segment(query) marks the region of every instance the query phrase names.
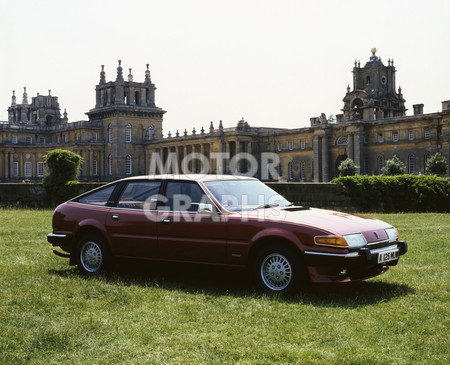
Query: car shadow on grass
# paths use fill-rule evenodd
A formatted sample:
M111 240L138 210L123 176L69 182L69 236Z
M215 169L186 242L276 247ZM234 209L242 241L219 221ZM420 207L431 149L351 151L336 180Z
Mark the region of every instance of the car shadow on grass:
M163 263L154 263L135 261L129 262L125 261L111 271L97 277L98 280L105 280L110 283L116 283L127 286L136 285L146 287L156 287L166 290L181 291L191 293L200 293L210 296L221 296L226 295L236 297L268 298L278 301L310 305L322 307L331 307L350 308L388 302L396 298L414 294L415 290L408 285L385 281L382 276L374 279L359 282L332 284L309 284L298 293L283 295L268 295L256 290L253 284L248 271L244 269L206 266L202 265ZM76 268L69 268L65 270L50 270L49 274L68 278L76 276L82 276ZM97 280L94 276L88 280Z

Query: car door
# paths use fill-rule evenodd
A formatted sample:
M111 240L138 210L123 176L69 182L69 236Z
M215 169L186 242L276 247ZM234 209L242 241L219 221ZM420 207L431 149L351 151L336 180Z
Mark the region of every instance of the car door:
M226 222L222 222L217 212L211 213L204 210L199 212L199 208L211 203L197 182L168 180L165 187L164 203L158 206L158 242L159 252L162 259L174 261L184 261L208 263L226 263L227 230ZM212 205L208 206L212 211Z
M132 180L127 182L118 198L117 203L109 211L106 223L107 229L110 236L111 244L114 255L124 257L147 258L158 258L157 229L157 220L156 201L159 191L161 185L161 181L148 180L146 181L134 181Z

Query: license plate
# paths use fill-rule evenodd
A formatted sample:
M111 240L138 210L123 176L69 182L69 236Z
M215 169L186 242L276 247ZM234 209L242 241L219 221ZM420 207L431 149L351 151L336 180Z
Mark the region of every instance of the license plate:
M398 249L394 249L394 250L385 251L381 252L378 253L378 263L383 263L396 260L399 258L399 251Z

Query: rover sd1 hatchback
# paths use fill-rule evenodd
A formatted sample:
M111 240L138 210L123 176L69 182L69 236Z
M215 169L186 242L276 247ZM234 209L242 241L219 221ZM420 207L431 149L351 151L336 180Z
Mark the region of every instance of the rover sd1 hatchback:
M122 179L81 195L58 206L53 215L53 232L46 236L49 242L65 252L54 250L57 255L70 258L70 264L76 265L83 274L91 275L104 271L121 258L132 258L156 261L195 263L249 268L257 285L265 291L282 293L298 289L306 282L346 282L374 277L386 271L389 266L395 266L407 249L407 243L399 240L398 232L392 225L375 219L343 213L294 205L256 178L226 175L153 175Z

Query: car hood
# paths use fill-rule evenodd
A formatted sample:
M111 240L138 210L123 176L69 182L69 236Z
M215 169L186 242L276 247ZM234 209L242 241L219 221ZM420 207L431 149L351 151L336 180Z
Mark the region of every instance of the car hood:
M324 231L328 234L337 235L341 235L357 233L363 233L368 243L389 239L385 229L393 226L382 221L372 218L328 210L314 208L306 209L299 207L292 207L284 208L277 207L273 208L259 209L250 211L246 211L239 213L245 218L281 222L311 227Z

